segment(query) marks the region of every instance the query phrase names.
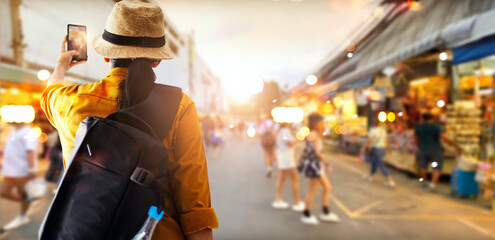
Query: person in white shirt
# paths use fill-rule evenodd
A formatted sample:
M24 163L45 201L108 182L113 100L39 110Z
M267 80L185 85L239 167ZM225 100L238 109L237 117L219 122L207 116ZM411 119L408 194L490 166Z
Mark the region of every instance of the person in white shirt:
M290 177L292 184L292 189L294 196L294 203L291 210L298 212L302 212L304 209L304 203L301 201L299 185L299 178L298 174L296 170L296 162L294 158L294 147L297 141L292 134L289 127L290 125L287 123L282 123L276 137L277 145L276 158L277 166L280 171L277 182L276 188L277 188L274 202L272 202L272 207L276 209L287 209L290 205L286 202L282 200L283 185L286 178Z
M19 202L21 206L20 215L9 223L2 227L3 232L14 229L26 224L30 221L26 214L29 207L30 203L25 192L25 187L27 182L35 177L35 171L37 167L37 159L36 155L37 143L37 138L34 134L31 127L23 123L10 123L14 126L6 142L3 155L3 163L2 172L3 180L1 186L1 197L12 201Z
M383 122L370 129L369 134L368 140L363 149L363 151L370 155L371 165L370 176L365 176L365 180L372 181L373 177L379 167L386 180L386 184L391 187L395 187L395 183L387 170L383 159L386 153L386 151L390 152L391 151L388 140L388 134Z

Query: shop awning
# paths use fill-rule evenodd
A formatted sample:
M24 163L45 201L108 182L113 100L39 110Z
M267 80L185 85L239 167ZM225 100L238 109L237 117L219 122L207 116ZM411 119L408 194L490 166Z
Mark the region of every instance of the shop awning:
M322 95L320 95L319 99L325 101L323 100L328 100L336 96L337 92L338 91L330 91Z
M28 84L37 85L43 85L44 83L37 78L37 71L32 69L20 67L15 65L0 63L0 81L8 81L12 82ZM97 80L90 81L68 76L67 79L68 80L75 84L84 84L95 81Z
M342 92L351 89L358 89L368 87L372 85L373 85L374 81L375 80L374 75L370 75L359 79L355 81L350 82L338 88L337 92Z
M486 10L495 8L491 3L484 1L440 1L430 0L421 2L423 6L422 10L417 12L409 11L404 13L386 27L377 28L378 34L363 48L356 53L354 57L361 57L357 67L343 75L333 79L328 83L318 88L319 94L324 94L329 91L336 90L347 83L355 81L381 70L388 66L392 66L400 62L445 45L445 38L455 41L455 27L449 27L455 25L459 28L464 29L470 29L471 24L480 22L471 26L479 28L475 32L485 33L490 32L486 29L490 24L486 25L482 30L482 22L487 21L490 14ZM472 34L473 30L459 37L465 39ZM452 32L444 32L450 28ZM487 13L477 15L477 13ZM465 21L463 24L459 23Z
M36 71L23 68L14 65L4 64L0 64L0 80L20 83L24 83L36 85L42 85L42 83L37 77L37 73Z
M333 70L329 76L329 79L335 79L355 70L358 66L359 62L359 56L356 56L351 59L338 66Z
M478 59L495 54L495 37L488 37L474 43L454 49L453 54L452 64L458 64L469 61Z
M454 48L469 44L482 39L490 36L495 35L495 29L493 26L493 21L495 18L495 9L478 14L477 14L450 25L443 30L441 34L442 39L448 48Z
M393 65L403 60L413 57L429 50L439 45L440 38L438 32L437 32L403 49L397 51L387 56L382 57L377 59L372 63L361 67L356 70L344 75L325 85L318 90L322 92L338 89L354 81L358 81L358 80L367 76L373 74L377 71L383 69L388 66Z

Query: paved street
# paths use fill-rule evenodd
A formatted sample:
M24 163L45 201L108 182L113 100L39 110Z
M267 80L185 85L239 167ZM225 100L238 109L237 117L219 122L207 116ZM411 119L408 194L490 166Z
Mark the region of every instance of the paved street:
M365 182L361 177L367 172L368 166L355 158L341 155L329 155L333 168L331 179L334 195L331 209L341 217L341 224L321 224L317 226L302 225L299 219L300 215L289 210L273 210L270 205L275 191L275 178L266 179L262 160L262 154L258 142L251 141L247 144L230 143L220 155L218 159L209 158L210 183L212 190L212 201L219 217L220 227L214 234L216 239L491 239L495 238L495 217L486 209L457 201L448 197L447 185L436 194L429 193L421 189L417 182L406 177L403 173L391 171L398 184L396 190L385 187L380 177L375 178L375 182ZM291 194L287 183L284 200L291 201ZM312 212L319 214L320 199L318 197ZM301 184L303 194L307 186L307 182L303 180ZM468 203L473 200L463 200Z
M365 182L362 177L369 167L355 158L339 154L329 155L334 171L330 178L333 185L333 197L331 209L341 217L341 223L335 224L322 223L316 226L303 225L299 220L300 214L287 210L273 210L270 205L274 194L276 175L268 180L265 176L261 149L257 141L250 139L241 143L238 139L227 143L216 160L213 156L213 151L208 151L208 164L212 197L212 203L216 210L220 223L220 228L214 231L214 239L429 239L495 239L495 218L485 206L471 199L453 199L448 194L448 186L441 186L436 193L430 193L421 189L418 183L399 172L392 170L392 176L396 179L398 187L394 189L384 186L382 177L376 177L374 182ZM47 198L32 211L32 223L8 234L1 239L35 239L44 212L49 204ZM0 205L2 225L14 216L18 206L3 200ZM284 199L290 202L291 196L288 183L284 193ZM317 197L313 212L319 215L320 197ZM307 182L303 180L301 184L303 194L307 188Z

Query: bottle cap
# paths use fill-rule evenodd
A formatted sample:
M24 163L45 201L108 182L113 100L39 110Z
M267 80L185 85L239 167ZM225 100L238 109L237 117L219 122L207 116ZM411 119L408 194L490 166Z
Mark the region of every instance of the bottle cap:
M153 218L159 220L163 217L164 213L162 210L159 214L158 212L158 208L155 206L151 206L148 212L148 215Z

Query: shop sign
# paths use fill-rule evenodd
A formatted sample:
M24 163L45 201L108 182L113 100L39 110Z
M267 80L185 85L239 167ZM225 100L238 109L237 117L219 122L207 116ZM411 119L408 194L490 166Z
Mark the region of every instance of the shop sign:
M385 100L385 95L386 89L384 88L374 88L374 89L370 91L369 95L369 99L370 101L379 102L384 102Z
M463 76L460 82L460 88L463 89L474 89L476 86L477 83L480 88L490 87L493 81L493 80L492 76L465 76L464 78Z
M401 73L397 75L394 75L392 80L394 87L395 96L398 97L406 96L408 94L409 88L409 83L404 73Z
M368 103L368 97L371 91L367 89L358 89L360 90L356 90L355 97L357 106L366 106Z
M403 102L401 97L397 97L399 98L391 98L389 102L389 109L393 111L399 111L403 110Z
M318 106L318 112L324 115L330 115L334 114L335 110L333 105L332 104L328 104L324 103Z

